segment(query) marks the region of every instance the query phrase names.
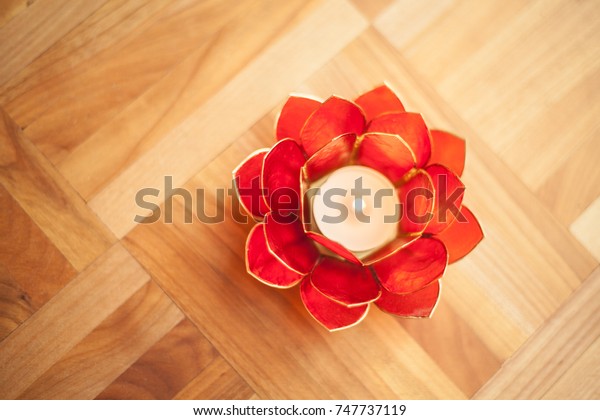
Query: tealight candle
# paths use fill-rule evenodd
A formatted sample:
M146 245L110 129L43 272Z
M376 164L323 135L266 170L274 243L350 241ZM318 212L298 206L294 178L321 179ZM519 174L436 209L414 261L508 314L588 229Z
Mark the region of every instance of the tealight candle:
M389 179L377 171L365 166L354 165L341 168L331 173L317 191L312 204L312 209L315 222L322 234L332 240L355 252L363 252L377 249L395 238L398 226L399 203L394 187Z

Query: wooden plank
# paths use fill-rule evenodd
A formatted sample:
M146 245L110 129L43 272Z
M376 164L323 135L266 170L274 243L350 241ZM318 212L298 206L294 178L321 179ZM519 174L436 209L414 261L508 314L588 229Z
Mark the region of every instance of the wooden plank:
M598 142L600 134L600 124L598 129L591 139L576 151L564 164L557 167L538 190L537 194L540 199L552 212L560 222L567 226L574 222L595 199L600 196L600 166L596 164L600 159L600 148Z
M367 18L371 21L374 19L392 3L393 3L393 0L352 0L352 2L357 9Z
M98 326L46 371L17 398L22 399L87 399L94 398L152 346L173 328L184 318L182 313L157 285L149 281L130 297Z
M4 0L0 6L0 28L4 25L14 17L25 10L33 3L29 0Z
M12 196L52 242L79 272L106 250L116 240L112 235L54 168L39 152L23 134L21 130L1 108L0 111L0 183Z
M176 3L161 12L162 18L111 47L102 51L74 68L70 68L45 86L42 94L35 99L38 104L48 98L50 105L36 120L29 123L25 129L26 134L53 163L58 163L74 148L115 116L140 95L168 73L172 68L214 37L224 25L228 24L234 15L243 12L243 2L227 1L194 2L188 7L183 9ZM62 96L60 92L70 92Z
M141 187L162 187L164 174L172 174L174 185L181 185L248 128L292 89L327 61L365 28L367 23L357 11L343 0L322 3L300 22L276 40L251 62L224 87L193 114L165 137L150 151L125 170L89 202L90 206L118 237L122 237L135 225L134 218L138 210L132 198ZM198 138L215 139L220 141L199 142ZM162 188L159 200L164 200Z
M594 255L596 259L600 261L600 225L597 220L600 220L600 196L573 222L569 229L581 243Z
M446 283L442 281L442 298L435 310L434 316L430 319L398 319L402 326L441 368L444 372L467 396L471 396L488 381L501 366L500 360L494 355L490 349L468 324L451 306L450 301L444 292Z
M248 385L230 365L221 357L217 357L196 377L183 389L175 396L175 399L190 400L225 400L248 399L255 395L253 391Z
M66 286L45 305L20 326L6 339L0 343L0 369L3 373L0 377L0 397L6 399L14 399L98 325L148 280L149 276L120 244L116 244L111 249Z
M126 168L142 156L212 96L271 42L274 37L282 35L282 29L289 29L298 15L307 13L315 6L314 2L295 0L282 3L275 8L267 7L261 2L235 2L244 9L241 14L236 6L219 18L224 25L213 32L210 38L198 44L196 49L164 77L136 99L114 118L110 120L74 149L59 164L58 169L87 201L111 182ZM202 13L202 19L213 19L218 10ZM222 19L230 15L231 20ZM101 154L104 159L96 159Z
M195 326L187 319L183 319L178 324L96 397L96 399L170 399L182 389L203 370L219 357L213 346L206 340Z
M115 0L107 0L104 4L88 17L58 40L33 61L0 86L0 104L23 127L30 124L52 105L54 98L45 96L45 91L52 86L52 81L61 80L61 75L78 66L87 60L136 33L141 27L149 25L158 19L159 11L168 4L168 0L150 0L143 2L136 0L123 1Z
M430 0L415 2L408 0L400 0L394 2L391 6L384 10L374 21L374 27L383 34L392 42L394 46L403 47L410 45L410 42L424 32L432 25L452 7L455 6L453 0Z
M543 399L550 399L554 400L559 399L583 399L596 400L600 399L600 339L597 338L594 342L569 368L560 379L556 381L548 391L544 394Z
M600 269L597 269L568 300L515 354L489 382L474 397L480 399L541 399L582 355L600 336L600 303L598 299L600 292ZM586 364L587 355L582 362ZM560 383L556 392L560 392ZM580 367L575 365L576 371Z
M566 162L579 146L597 137L600 90L599 85L600 59L600 21L590 17L599 15L600 5L593 1L580 3L563 0L533 2L507 1L481 2L474 6L470 1L462 0L429 25L421 36L407 40L396 38L393 31L385 32L389 39L455 110L465 119L520 178L531 189L538 189L553 172L553 168Z
M0 57L3 57L3 64L0 68L0 85L4 84L15 74L27 65L59 39L102 5L107 0L95 0L74 4L67 0L58 0L53 2L36 1L24 12L17 15L0 28Z
M2 185L0 186L0 297L0 341L4 338L32 314L41 307L74 277L78 273L10 195Z

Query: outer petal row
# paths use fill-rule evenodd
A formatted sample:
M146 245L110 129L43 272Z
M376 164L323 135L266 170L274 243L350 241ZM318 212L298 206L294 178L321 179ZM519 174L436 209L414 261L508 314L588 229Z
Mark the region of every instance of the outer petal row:
M310 276L310 280L315 288L331 300L349 307L362 305L374 301L379 298L381 293L380 288L369 269L361 265L351 263L327 256L322 258L313 271Z
M270 252L268 247L265 233L264 224L257 224L252 228L247 239L246 246L246 267L248 272L260 281L270 286L280 288L288 288L297 284L305 276L292 270Z
M402 212L399 223L401 231L405 233L421 233L433 217L433 213L435 197L435 190L431 176L425 171L419 168L411 178L397 188L397 194L401 207Z
M439 164L448 168L460 177L464 169L466 153L466 147L465 140L458 137L450 133L440 130L431 130L431 154L428 165Z
M383 311L396 315L404 317L431 317L439 299L441 290L441 285L439 280L433 282L427 286L415 292L408 294L395 294L383 289L381 297L376 301L376 305Z
M278 216L285 216L291 213L297 214L300 207L300 171L306 160L300 146L294 141L290 139L284 139L275 144L271 150L265 155L262 171L262 184L267 203L273 212Z
M473 250L478 243L484 238L484 234L480 224L473 213L467 207L463 205L460 211L460 216L446 229L434 237L442 241L448 250L449 258L449 264L461 259Z
M279 223L273 213L269 213L265 219L265 233L269 249L292 270L304 275L310 272L319 258L319 252L315 245L306 235L299 219L293 222L287 223Z
M441 232L449 226L458 216L464 195L465 188L459 177L449 169L441 165L436 164L427 167L426 170L431 177L434 186L435 194L435 201L433 213L433 217L427 226L425 233L436 234Z
M300 290L301 298L306 308L313 317L322 325L330 331L334 331L350 327L357 324L365 318L369 308L369 304L353 307L348 307L333 301L328 298L316 289L308 278L302 282Z
M403 105L395 93L386 85L383 85L365 93L356 99L355 101L364 111L366 116L367 122L369 122L382 114L392 112L404 112L405 110Z
M309 116L321 105L320 101L303 96L291 95L283 106L278 118L276 126L276 136L277 140L281 140L287 138L293 139L299 143L300 141L300 133Z
M412 293L423 288L442 277L447 265L448 259L447 250L441 241L431 238L420 238L387 258L372 265L374 271L383 287L392 293L399 294Z
M240 201L246 212L258 219L262 219L269 209L263 196L261 177L264 157L268 153L268 149L260 149L248 156L233 172L234 185Z
M354 103L338 97L332 96L327 100L309 117L300 134L301 143L306 153L311 156L333 139L343 134L352 133L357 134L361 134L364 130L366 124L365 117L362 110Z

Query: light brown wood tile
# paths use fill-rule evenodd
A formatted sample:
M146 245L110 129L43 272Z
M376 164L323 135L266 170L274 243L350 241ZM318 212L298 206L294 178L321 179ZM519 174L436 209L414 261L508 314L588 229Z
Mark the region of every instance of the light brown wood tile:
M540 399L548 392L560 398L569 398L565 385L573 380L572 375L576 372L581 372L582 365L589 366L594 359L590 354L582 355L600 338L600 303L598 299L600 292L600 269L597 269L573 295L566 304L562 307L545 323L480 391L476 394L476 398L485 399L499 398L504 399ZM587 391L597 395L599 387L597 372L592 370L580 378L590 386L584 387ZM556 387L552 386L558 381L562 381ZM564 391L563 397L557 396ZM563 380L563 374L568 376Z
M50 368L45 372L19 396L19 399L90 399L96 396L110 384L151 346L179 322L183 316L181 312L165 294L151 281L149 281L135 293Z
M0 27L0 55L3 59L3 64L0 68L0 85L6 83L13 75L26 66L45 50L67 33L80 22L101 6L107 0L92 0L76 4L73 4L67 0L46 1L39 0L7 22L4 26Z
M2 109L0 109L0 182L31 218L77 270L81 270L108 249L111 243L115 241L114 237L82 200L24 135L20 129Z
M585 399L596 400L600 399L600 339L598 338L588 348L551 387L544 395L542 399Z
M96 397L98 399L171 399L219 356L215 349L189 320L183 319L170 331L144 354L131 366Z
M162 195L163 176L172 173L174 185L181 185L246 130L261 116L270 109L311 73L315 71L365 28L366 22L358 12L343 0L325 3L314 9L309 15L263 51L214 96L166 136L149 152L126 169L90 201L89 205L111 229L117 237L123 237L134 225L134 218L139 210L131 199L141 187L159 188ZM197 138L218 139L201 142ZM289 51L297 51L292 56ZM288 56L288 60L280 59Z
M180 392L174 397L175 399L198 400L210 400L225 399L229 400L242 399L250 399L255 395L253 391L247 384L227 362L221 358L216 358L195 378Z
M5 0L0 7L0 27L4 25L14 17L18 14L25 10L27 7L33 3L31 0Z
M77 273L72 266L22 209L4 188L0 184L0 272L1 276L0 289L0 341L31 315L40 308L74 277Z
M298 14L309 13L314 3L297 0L286 2L277 8L266 7L261 3L240 3L229 11L217 22L212 22L213 32L197 45L196 49L149 89L133 101L118 115L105 124L68 154L58 167L61 172L87 201L109 184L124 170L150 150L214 94L270 43L273 37L287 31L293 26ZM239 12L239 7L244 7L244 13ZM104 159L96 159L99 153ZM206 13L207 18L213 14Z

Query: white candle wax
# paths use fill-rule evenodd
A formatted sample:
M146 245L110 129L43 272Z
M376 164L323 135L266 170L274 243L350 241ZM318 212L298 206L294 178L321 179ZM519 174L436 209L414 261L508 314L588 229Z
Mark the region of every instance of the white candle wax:
M312 204L313 215L317 226L323 235L352 251L359 252L373 250L384 245L396 237L399 202L395 193L395 189L390 180L380 173L368 167L355 165L341 168L333 172L318 189Z

